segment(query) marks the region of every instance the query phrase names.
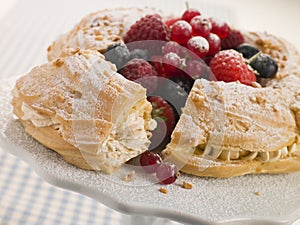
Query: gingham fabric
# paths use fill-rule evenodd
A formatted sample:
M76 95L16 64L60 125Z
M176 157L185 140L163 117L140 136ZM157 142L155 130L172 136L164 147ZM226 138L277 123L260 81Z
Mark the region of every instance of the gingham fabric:
M96 201L82 195L55 187L47 183L37 176L31 168L26 163L7 153L0 149L0 167L1 171L0 176L0 224L11 225L53 225L57 224L72 225L96 224L101 225L118 225L122 224L122 214L110 209Z

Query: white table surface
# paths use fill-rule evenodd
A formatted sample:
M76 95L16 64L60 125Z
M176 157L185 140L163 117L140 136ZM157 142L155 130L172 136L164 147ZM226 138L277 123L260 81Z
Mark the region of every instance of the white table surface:
M60 214L59 211L54 209L50 212L44 209L38 210L30 215L26 208L32 204L32 200L26 195L35 188L43 188L44 192L40 193L39 200L36 204L42 208L48 206L47 204L55 204L63 199L69 199L68 204L77 204L80 202L88 208L89 207L94 209L96 217L88 218L82 218L78 215L74 216L79 211L74 206L72 211L65 214L63 224L76 224L72 220L80 218L87 224L100 224L115 225L122 224L122 214L109 209L105 206L86 197L54 187L40 179L30 168L27 164L12 156L0 149L1 164L0 166L2 173L0 177L0 190L6 193L5 200L0 203L0 224L25 224L21 217L27 218L27 224L57 224L57 218ZM285 38L294 44L300 49L300 31L299 27L300 15L300 1L296 0L288 0L284 1L280 0L228 0L224 1L210 0L201 0L205 9L207 14L214 13L213 5L217 4L219 8L225 8L226 12L221 13L224 18L231 21L235 26L250 30L260 31L265 30ZM49 43L60 33L69 29L81 18L78 15L82 16L91 11L97 11L92 6L95 6L96 1L92 1L91 6L84 6L83 9L71 8L81 5L77 3L82 0L77 0L70 7L71 1L45 1L45 4L57 4L57 7L65 7L66 15L71 9L70 18L55 27L52 27L53 35L45 38L45 42L36 44L44 50L35 49L29 52L31 59L29 62L25 56L18 55L16 44L31 44L34 38L28 39L24 38L23 42L15 43L4 40L5 36L17 31L10 27L14 21L8 21L16 10L21 1L15 0L0 0L0 23L1 27L0 48L2 55L0 59L0 76L18 76L25 73L34 65L45 62L46 57L44 51ZM172 6L165 5L156 0L150 1L142 1L153 6L158 5L163 8L168 12L182 12L185 4ZM11 175L8 173L15 173L14 168L19 168L21 172L10 185L5 184L5 179ZM14 53L16 58L23 57L24 61L17 66L13 65L8 58L14 57ZM112 7L116 1L105 1L99 0L97 4L102 7ZM31 6L19 17L30 16L30 10L36 13L35 6ZM5 220L9 215L3 213L5 212L17 217L9 223ZM17 206L13 205L15 196L17 195L21 204ZM128 5L135 5L139 3L139 0L129 0ZM18 185L25 185L22 194ZM295 225L300 225L300 220L292 224ZM15 47L10 49L10 44ZM42 220L45 223L37 223ZM194 1L190 1L191 6Z

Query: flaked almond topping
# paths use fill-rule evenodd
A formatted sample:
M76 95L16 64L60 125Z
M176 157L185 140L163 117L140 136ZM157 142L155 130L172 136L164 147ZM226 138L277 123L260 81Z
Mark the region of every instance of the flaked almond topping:
M164 194L168 194L168 190L164 189L165 188L160 188L159 191Z
M64 63L64 59L60 58L58 58L55 62L54 60L54 65L56 65L58 67L62 66Z
M99 35L101 36L96 36L95 39L97 41L102 41L104 39L103 35Z
M118 36L112 36L110 39L115 42L118 41L120 41L122 39Z
M261 84L260 84L257 82L253 82L251 83L252 87L257 88L262 88Z
M51 46L52 45L48 46L47 51L51 51Z
M192 189L193 188L192 184L189 183L184 181L182 185L183 188L186 189Z
M71 54L76 54L76 53L80 52L80 48L77 47L76 49L72 50Z
M255 195L260 196L263 194L260 192L255 192Z
M122 180L126 182L130 182L134 180L135 178L135 171L131 171L130 173L125 176Z

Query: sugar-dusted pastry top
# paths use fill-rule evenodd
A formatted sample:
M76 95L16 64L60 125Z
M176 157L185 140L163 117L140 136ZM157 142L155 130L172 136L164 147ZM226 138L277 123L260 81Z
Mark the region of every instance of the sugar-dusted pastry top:
M295 112L295 109L291 107L293 99L292 93L283 89L275 89L271 87L261 88L255 88L237 83L211 82L201 79L196 81L191 91L181 116L172 135L172 139L163 153L166 159L170 158L176 161L184 159L183 155L190 155L190 158L186 158L186 162L181 162L184 172L202 176L227 177L249 173L266 172L285 172L300 169L300 164L295 168L296 163L292 163L292 169L287 166L286 169L280 166L276 169L276 164L267 169L258 171L255 170L265 162L270 163L275 163L290 158L298 158L297 154L300 152L299 137L299 128L296 123L295 116L299 111ZM226 174L226 167L228 170Z
M77 49L67 51L62 55L66 56L37 67L17 81L13 94L14 113L18 116L28 132L39 141L62 155L69 162L83 168L90 168L111 173L125 162L146 150L150 143L149 138L152 135L148 132L153 124L150 114L152 105L146 101L146 90L140 85L126 79L117 73L114 65L106 61L100 53L92 50L82 51Z
M73 29L66 33L62 35L48 47L48 57L49 61L53 60L58 57L63 49L68 48L95 49L103 53L106 48L113 43L122 42L122 37L129 28L133 24L139 19L147 14L157 12L157 10L150 8L117 8L113 9L108 9L99 11L88 15L81 20Z
M246 42L255 46L259 49L264 53L268 54L274 58L277 62L279 66L277 75L275 76L279 79L286 76L291 75L296 75L300 77L300 54L297 48L287 40L274 35L267 32L263 32L243 31L243 33Z

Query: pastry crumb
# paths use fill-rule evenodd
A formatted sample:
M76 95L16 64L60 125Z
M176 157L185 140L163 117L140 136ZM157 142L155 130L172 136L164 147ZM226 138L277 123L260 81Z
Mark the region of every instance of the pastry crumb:
M165 188L160 188L159 191L164 194L168 194L168 190L164 189Z
M260 192L255 192L255 195L260 196L263 194Z
M189 183L184 181L182 185L183 188L186 189L192 189L193 188L192 184Z
M55 62L54 60L54 65L56 65L58 67L62 66L64 63L64 59L60 58L58 58Z
M130 173L126 175L123 179L123 181L128 182L130 182L134 180L135 176L135 171L131 171Z

